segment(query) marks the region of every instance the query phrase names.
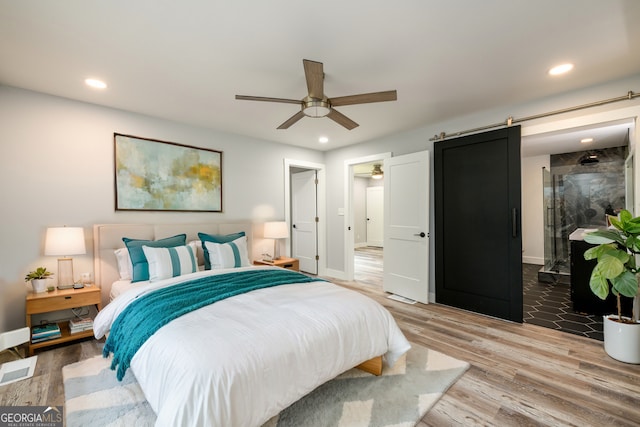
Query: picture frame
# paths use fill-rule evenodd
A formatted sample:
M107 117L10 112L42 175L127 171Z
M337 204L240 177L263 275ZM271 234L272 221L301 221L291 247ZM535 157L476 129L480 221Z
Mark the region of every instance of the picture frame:
M201 212L222 212L222 152L217 150L201 148L182 144L118 133L114 133L115 211L178 211Z

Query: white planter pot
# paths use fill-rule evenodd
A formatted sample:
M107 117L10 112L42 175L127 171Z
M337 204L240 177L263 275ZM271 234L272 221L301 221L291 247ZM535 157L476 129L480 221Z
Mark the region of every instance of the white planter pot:
M47 279L32 279L31 282L33 290L36 293L41 293L46 291L47 289Z
M610 315L608 316L603 316L604 346L606 353L614 359L627 363L636 364L640 364L640 323L631 324L627 323L620 323L610 319L617 319L618 315Z

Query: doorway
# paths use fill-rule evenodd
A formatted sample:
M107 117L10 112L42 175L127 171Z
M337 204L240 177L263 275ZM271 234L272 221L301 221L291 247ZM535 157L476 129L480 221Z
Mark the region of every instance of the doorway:
M297 242L305 247L311 247L316 249L316 256L314 262L316 271L310 273L322 276L326 274L327 259L326 258L326 178L325 165L323 164L291 159L284 159L284 187L285 221L287 222L291 237L293 228L293 207L295 203L292 185L294 174L312 171L315 175L317 182L315 186L316 209L317 215L315 236L308 234L297 236L302 239L309 239L309 235L313 241ZM290 238L286 241L288 253L295 257L293 250L293 239Z
M354 166L353 204L354 208L354 278L356 282L367 284L376 283L382 283L382 275L384 267L384 179L374 177L371 172L377 167L382 171L381 163L362 163Z
M382 173L382 178L384 174L383 165L385 159L391 157L391 153L383 153L374 155L346 160L345 165L345 212L347 229L345 235L345 280L356 280L356 276L361 280L367 281L367 275L374 271L377 276L383 268L383 244L374 242L369 246L367 227L367 188L381 187L381 190L372 190L384 192L384 179L374 179L373 174L377 164ZM356 249L360 252L358 256L358 262L356 262ZM370 248L369 255L365 253L367 248Z
M526 136L522 140L523 224L523 242L524 322L591 338L602 340L602 318L594 313L576 312L573 308L571 285L576 279L571 277L571 251L570 235L578 228L606 228L605 211L610 204L613 210L624 208L633 211L633 153L628 156L629 146L629 134L633 131L634 119L624 119Z

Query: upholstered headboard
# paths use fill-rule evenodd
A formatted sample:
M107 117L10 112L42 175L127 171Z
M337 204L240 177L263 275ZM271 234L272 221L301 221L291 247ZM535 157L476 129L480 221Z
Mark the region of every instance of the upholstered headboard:
M254 252L256 246L254 242L254 229L255 225L249 222L237 222L235 223L198 223L176 224L96 224L93 228L94 254L94 271L96 284L101 287L102 301L103 305L108 303L112 283L119 279L116 257L114 251L125 246L122 237L137 239L155 240L185 233L187 237L186 241L199 240L198 232L213 234L227 234L244 231L247 238L249 260L260 258Z

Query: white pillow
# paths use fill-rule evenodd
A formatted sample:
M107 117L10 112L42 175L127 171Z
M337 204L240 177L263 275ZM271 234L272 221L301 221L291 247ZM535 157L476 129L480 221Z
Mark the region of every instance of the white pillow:
M209 259L212 269L235 268L249 266L250 262L247 253L247 243L246 236L243 236L231 242L221 244L208 241L204 242L209 254Z
M195 253L191 245L181 246L165 248L158 248L146 246L142 246L146 258L149 266L149 279L151 282L196 272L197 268Z
M119 275L121 280L131 280L133 268L128 249L126 248L119 248L114 251L116 257Z

